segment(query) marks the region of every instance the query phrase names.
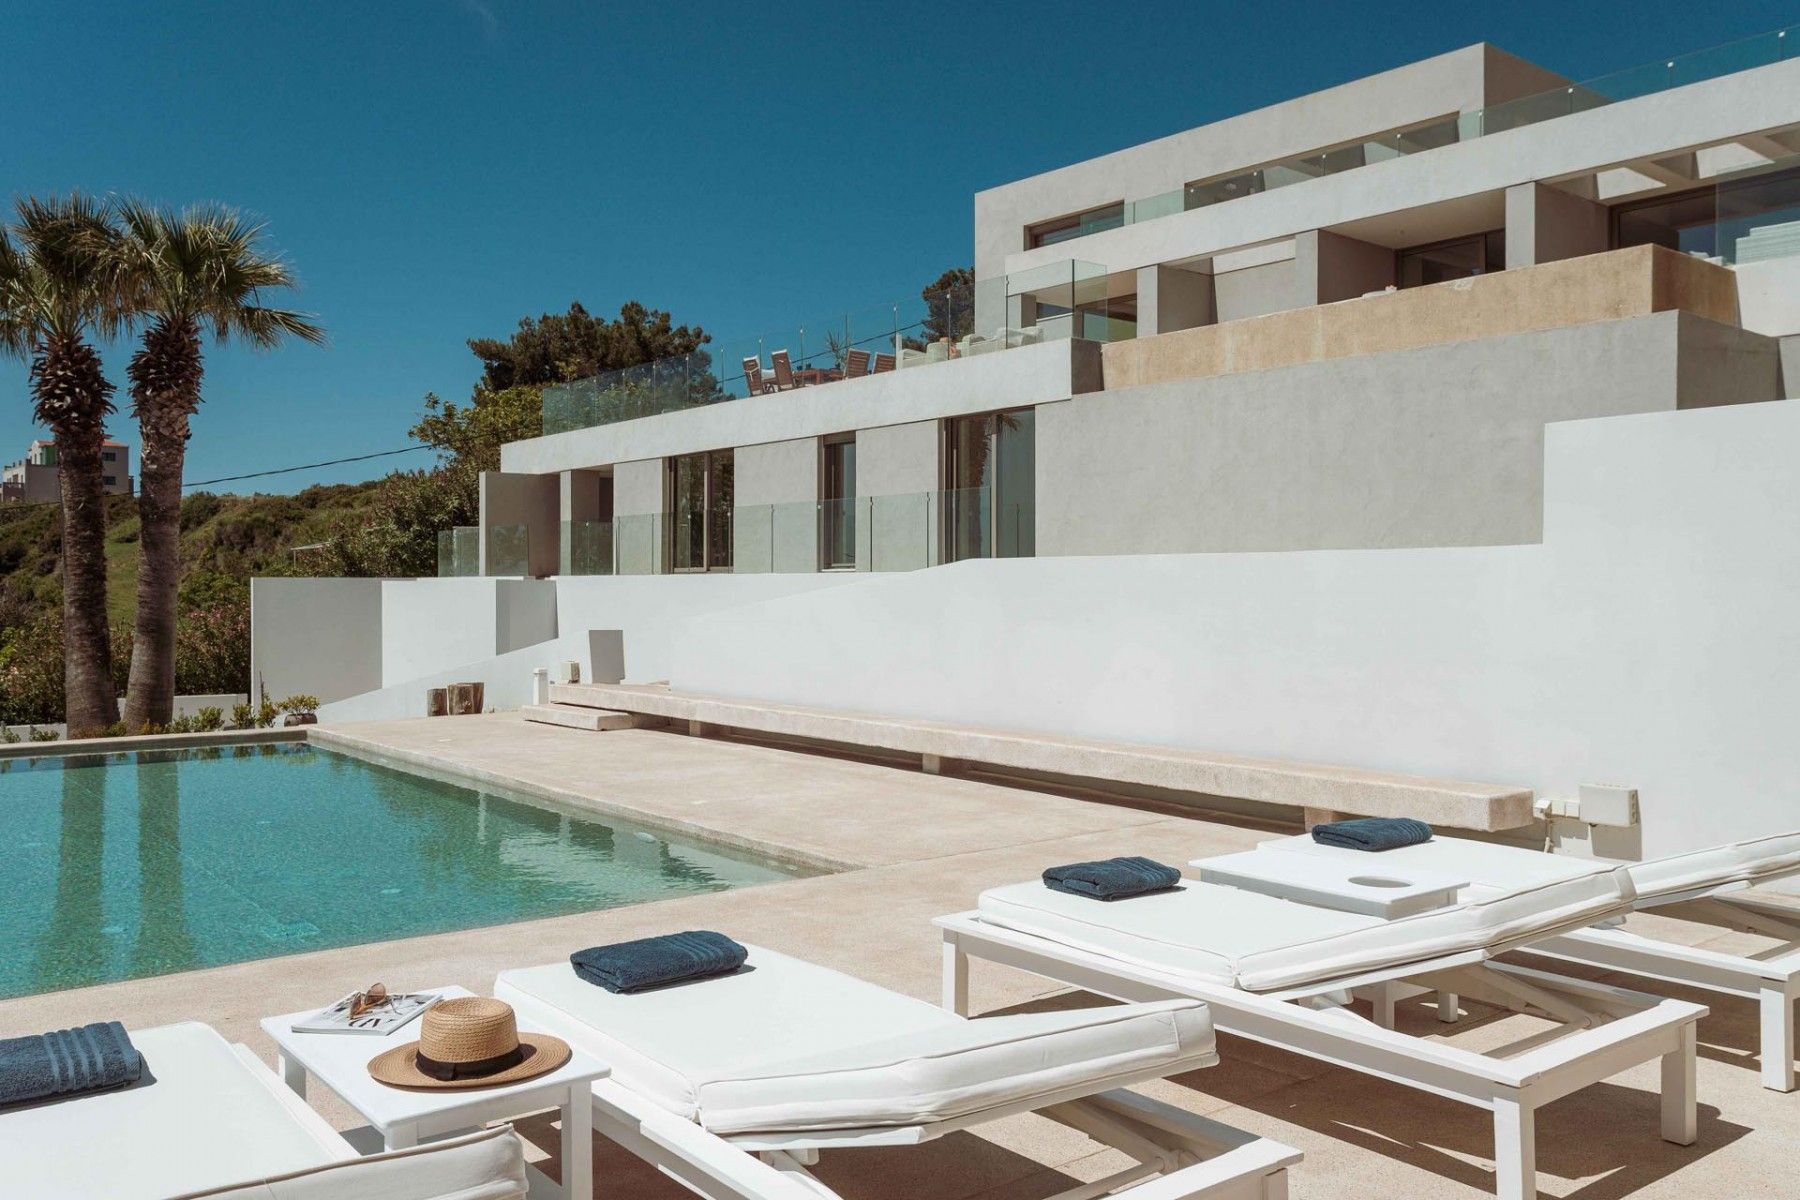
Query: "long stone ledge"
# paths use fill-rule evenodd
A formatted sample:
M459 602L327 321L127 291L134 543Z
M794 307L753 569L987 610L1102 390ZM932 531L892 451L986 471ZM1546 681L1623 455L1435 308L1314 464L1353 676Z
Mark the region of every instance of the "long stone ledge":
M844 712L679 693L663 687L639 685L561 684L550 687L551 702L629 712L686 723L696 731L719 727L917 755L931 771L960 762L1116 784L1131 785L1355 815L1411 817L1439 826L1482 831L1514 829L1532 822L1532 792L1529 788L1418 777L1351 767L1250 758L1153 745L1064 738L863 713Z

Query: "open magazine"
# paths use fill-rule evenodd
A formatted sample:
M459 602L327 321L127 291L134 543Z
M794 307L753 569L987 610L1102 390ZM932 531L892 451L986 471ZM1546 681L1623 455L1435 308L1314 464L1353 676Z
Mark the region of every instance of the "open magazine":
M292 1030L298 1033L340 1033L384 1036L404 1026L440 999L438 993L415 993L393 994L380 1003L352 1017L353 1003L360 993L351 993L332 1005L294 1024Z

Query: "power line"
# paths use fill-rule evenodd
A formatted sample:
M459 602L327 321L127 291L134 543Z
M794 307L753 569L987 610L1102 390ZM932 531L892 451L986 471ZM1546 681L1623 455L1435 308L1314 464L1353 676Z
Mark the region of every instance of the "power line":
M199 487L218 483L238 481L297 472L397 455L432 448L425 444L416 444L403 448L306 464L199 481L184 481L183 488Z
M239 481L292 473L394 456L432 448L425 444L417 444L397 449L261 471L197 481L184 481L182 487L186 490L219 483ZM0 504L0 512L35 506L61 505L61 498L53 500L11 501Z

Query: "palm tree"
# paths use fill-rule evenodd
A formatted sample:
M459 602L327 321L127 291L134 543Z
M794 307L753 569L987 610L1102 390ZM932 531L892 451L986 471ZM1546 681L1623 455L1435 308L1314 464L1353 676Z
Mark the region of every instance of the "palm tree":
M176 211L128 200L117 205L122 234L119 259L120 281L135 317L148 322L128 369L134 414L140 424L140 562L134 636L124 721L129 730L169 723L173 711L182 475L190 420L201 401L203 334L209 329L220 344L237 337L255 347L269 350L291 336L316 345L324 340L323 330L305 315L263 305L263 292L295 285L289 266L262 247L263 227L222 206L206 205Z
M89 337L104 339L120 329L122 309L109 267L116 238L105 203L75 193L66 198L19 199L11 231L0 231L0 351L29 361L36 418L55 436L62 505L65 714L71 736L100 732L119 720L106 608L105 501L101 448L113 389Z

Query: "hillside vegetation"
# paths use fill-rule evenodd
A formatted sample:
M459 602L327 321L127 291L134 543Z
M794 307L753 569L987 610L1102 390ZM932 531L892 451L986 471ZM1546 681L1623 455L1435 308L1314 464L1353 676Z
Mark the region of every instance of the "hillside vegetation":
M312 487L294 495L237 495L197 492L184 497L181 514L182 585L179 610L178 689L185 693L248 692L253 686L248 677L248 581L252 575L339 573L314 558L330 559L333 551L300 549L328 542L363 522L381 484L377 483ZM60 521L56 505L0 505L0 725L61 720ZM110 499L107 524L108 614L114 635L120 687L129 661L129 632L135 608L138 520L133 498Z

